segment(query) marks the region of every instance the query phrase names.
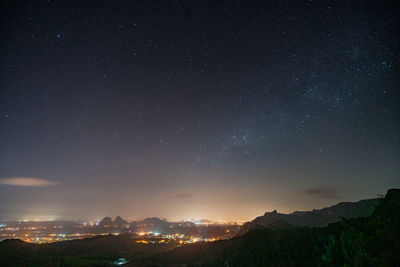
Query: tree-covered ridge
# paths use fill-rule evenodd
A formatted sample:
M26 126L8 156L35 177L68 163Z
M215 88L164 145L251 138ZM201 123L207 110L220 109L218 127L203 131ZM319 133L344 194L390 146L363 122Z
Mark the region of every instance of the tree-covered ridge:
M277 229L291 226L302 227L306 226L310 227L319 226L324 226L330 223L336 222L343 218L347 218L366 217L371 215L375 208L379 200L376 198L374 199L369 199L356 202L342 202L332 206L321 209L315 209L311 211L298 211L288 214L278 213L277 211L267 212L262 216L260 216L251 221L246 223L241 227L240 234L244 234L250 230L258 228L268 228Z
M164 253L152 258L149 262L163 265L184 263L205 266L400 266L400 189L390 189L384 198L380 200L371 216L351 219L343 219L339 222L330 224L324 227L298 227L286 229L254 229L243 235L228 241L224 241L211 244L201 244L190 247L180 248L170 252Z

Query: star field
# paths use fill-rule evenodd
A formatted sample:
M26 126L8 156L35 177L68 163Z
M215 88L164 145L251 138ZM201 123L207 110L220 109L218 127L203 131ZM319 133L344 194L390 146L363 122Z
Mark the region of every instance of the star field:
M160 2L88 1L7 1L2 3L0 63L0 177L33 177L47 180L55 186L27 188L0 185L0 220L25 216L88 218L117 215L132 219L153 216L172 218L248 219L271 209L283 211L321 207L339 201L349 201L374 196L399 185L400 164L399 83L399 21L396 14L400 6L394 1L335 1L328 3L317 1L283 1L276 3L257 1L164 1ZM303 192L318 185L339 188L338 199L320 199ZM165 197L186 194L190 201Z

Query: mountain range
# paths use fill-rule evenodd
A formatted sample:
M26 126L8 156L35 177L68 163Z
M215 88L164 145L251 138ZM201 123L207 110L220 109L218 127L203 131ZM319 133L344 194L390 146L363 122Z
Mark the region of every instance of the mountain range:
M333 206L320 209L315 209L311 211L297 211L287 214L279 213L275 210L271 212L267 212L262 216L260 216L251 221L244 224L241 228L239 234L247 233L250 230L260 228L266 228L279 229L293 227L300 227L309 226L307 227L323 226L338 221L342 218L347 218L366 217L371 215L380 199L376 198L374 199L369 199L356 202L341 202Z
M354 203L341 203L328 208L306 212L295 212L291 214L268 213L247 224L245 228L263 222L267 227L258 227L229 240L224 240L215 242L195 244L156 254L142 261L143 266L181 266L277 266L377 266L384 267L400 266L400 189L390 189L384 198L367 200ZM339 214L351 217L346 218L342 217L339 221L324 226L310 227L304 225L324 224L332 219L339 218ZM268 227L276 223L289 224L289 219L294 224L303 225L280 228ZM316 220L308 220L307 216ZM358 213L362 217L355 217ZM272 218L271 222L267 221Z

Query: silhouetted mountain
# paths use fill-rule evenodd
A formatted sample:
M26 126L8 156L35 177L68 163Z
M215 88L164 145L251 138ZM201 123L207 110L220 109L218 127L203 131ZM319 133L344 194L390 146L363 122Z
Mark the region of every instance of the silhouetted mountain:
M369 199L367 200L363 200L356 202L342 202L330 207L311 211L298 211L288 214L279 213L275 210L271 212L267 212L262 216L257 217L253 221L245 223L241 228L239 234L243 234L252 229L261 228L283 228L293 226L300 227L307 226L311 227L316 226L322 226L339 220L343 218L368 217L372 213L379 199Z
M119 216L117 216L113 224L114 224L114 226L122 228L124 228L128 226L128 222L123 219Z
M115 220L116 221L111 221L113 220L109 217L105 217L99 222L99 226L102 227L111 227L124 228L128 227L129 223L123 219L119 216L117 216Z
M105 217L99 222L99 226L102 227L112 227L113 225L112 219L109 217Z
M147 231L145 232L150 231L162 233L167 232L171 223L165 220L163 220L157 217L150 217L152 218L147 218L141 221L139 221L131 222L130 227L134 232Z

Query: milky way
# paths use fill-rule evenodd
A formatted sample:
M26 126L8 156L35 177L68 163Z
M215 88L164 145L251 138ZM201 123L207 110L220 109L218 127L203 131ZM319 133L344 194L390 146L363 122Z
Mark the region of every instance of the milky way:
M56 185L49 187L23 187L0 184L0 219L29 217L86 218L120 215L130 219L157 216L171 218L248 219L269 210L287 211L320 207L337 202L372 197L400 184L399 107L399 22L396 13L400 10L395 1L342 1L325 2L282 1L277 4L259 1L224 3L217 1L124 2L104 1L37 1L20 3L5 1L1 6L0 135L0 178L31 177ZM330 197L305 192L319 192L325 188L335 188Z

